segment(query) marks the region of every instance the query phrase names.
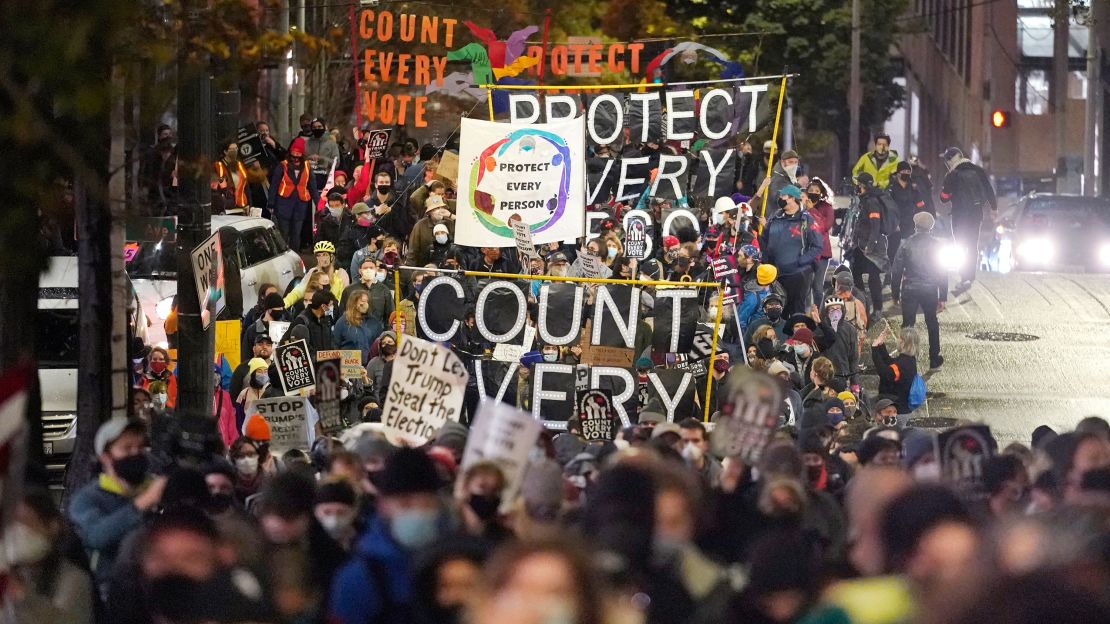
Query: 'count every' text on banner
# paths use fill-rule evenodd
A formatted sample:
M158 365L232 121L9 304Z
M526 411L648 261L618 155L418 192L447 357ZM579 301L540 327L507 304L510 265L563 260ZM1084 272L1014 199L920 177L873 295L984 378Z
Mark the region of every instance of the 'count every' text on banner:
M511 222L519 219L528 224L534 244L569 240L581 235L584 229L585 161L584 117L579 117L546 124L510 124L471 119L462 119L457 212L457 242L462 245L503 247L515 245Z

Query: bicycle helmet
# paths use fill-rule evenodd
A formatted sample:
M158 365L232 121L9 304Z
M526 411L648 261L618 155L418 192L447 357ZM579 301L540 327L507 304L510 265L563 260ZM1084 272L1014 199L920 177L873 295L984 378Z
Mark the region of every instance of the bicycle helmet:
M319 253L326 253L335 254L336 250L335 246L332 242L328 241L318 241L315 245L313 250L314 254Z
M824 302L824 307L828 307L832 305L838 305L843 308L845 304L844 300L839 297L834 296L827 298Z

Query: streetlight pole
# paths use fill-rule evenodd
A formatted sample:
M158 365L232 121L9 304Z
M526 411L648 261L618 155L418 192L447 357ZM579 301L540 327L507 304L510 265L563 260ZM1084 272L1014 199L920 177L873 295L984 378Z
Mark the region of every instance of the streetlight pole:
M852 0L851 36L850 81L848 101L850 116L849 143L849 165L860 153L859 139L860 135L860 110L862 99L860 76L861 38L861 0Z

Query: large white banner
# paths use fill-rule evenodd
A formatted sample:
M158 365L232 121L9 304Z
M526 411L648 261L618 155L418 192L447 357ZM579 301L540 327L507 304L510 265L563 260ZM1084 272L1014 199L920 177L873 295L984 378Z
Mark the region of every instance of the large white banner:
M569 240L583 235L585 215L585 132L584 117L543 124L517 124L469 119L462 119L456 224L456 242L460 245L506 247L514 246L515 240L511 222L518 219L528 224L534 244Z

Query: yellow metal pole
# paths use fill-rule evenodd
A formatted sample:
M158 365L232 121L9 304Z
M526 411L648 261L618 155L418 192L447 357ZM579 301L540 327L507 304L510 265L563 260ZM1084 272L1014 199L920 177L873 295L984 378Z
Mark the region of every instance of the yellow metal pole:
M713 381L712 368L713 362L717 353L718 338L723 308L722 302L723 296L723 290L720 284L717 284L717 310L714 323L712 340L711 353L709 360L703 420L705 422L709 422L710 414L710 405L712 394L712 385Z
M777 145L777 138L779 130L783 104L787 84L788 76L784 75L781 80L774 126L773 130L771 150L769 156L766 180L770 181ZM764 220L766 213L766 207L768 198L766 188L762 197L760 218ZM760 228L762 231L762 223Z
M554 281L590 283L635 285L644 286L716 288L720 285L715 282L686 282L664 281L648 281L628 279L604 278L572 277L541 275L531 275L491 272L466 270L460 272L466 276L529 280Z
M396 269L399 267L393 267L394 275L394 282L395 288L394 292L395 306L395 323L396 341L398 349L400 348L401 334L402 336L401 321L402 317L400 307L401 300L400 291L400 272Z
M487 88L487 97L489 120L491 122L495 121L493 98L493 92L492 88Z

